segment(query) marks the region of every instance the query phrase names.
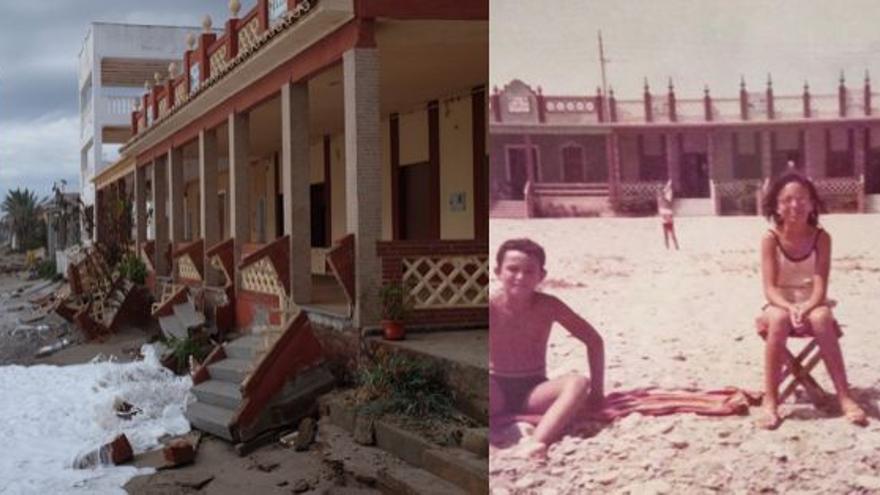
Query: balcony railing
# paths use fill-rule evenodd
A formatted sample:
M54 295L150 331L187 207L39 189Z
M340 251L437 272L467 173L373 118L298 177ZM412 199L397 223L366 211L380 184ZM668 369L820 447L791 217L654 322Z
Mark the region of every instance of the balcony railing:
M201 35L199 45L184 55L184 70L167 85L160 88L155 88L143 98L144 108L132 114L132 123L136 125L136 133L140 133L153 124L152 112L154 103L161 119L174 111L175 107L184 104L189 97L193 96L209 86L211 81L224 75L232 65L249 56L269 39L289 25L293 23L313 9L320 0L257 0L256 5L243 17L235 22L226 22L227 30L218 38L212 33ZM169 92L169 85L173 94L166 94L164 105L161 99L161 95Z

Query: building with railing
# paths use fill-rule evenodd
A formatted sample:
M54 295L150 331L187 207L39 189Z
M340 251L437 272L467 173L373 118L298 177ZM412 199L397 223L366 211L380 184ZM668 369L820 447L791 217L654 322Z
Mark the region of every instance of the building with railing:
M133 133L122 148L120 161L96 177L99 240L111 230L106 215L121 197L134 202L135 244L154 276L157 303L153 314L163 323L185 306L188 292L203 304L208 321L220 329L266 334L267 352L250 376L282 376L312 357L312 343L298 350L291 343L314 332L325 355L351 359L360 348L363 331L379 325L379 289L383 284L400 283L414 306L407 319L408 326L486 330L488 323L488 158L487 154L488 2L481 0L455 2L347 0L256 0L247 12L234 0L222 31L214 32L211 18L204 19L202 33L191 35L177 65L150 84L129 120Z
M618 99L611 89L606 97L598 88L593 95L551 96L516 79L490 96L491 165L493 216L535 215L546 216L614 214L648 214L656 212L656 194L668 180L672 182L677 213L688 215L755 214L764 182L791 167L812 178L826 203L833 211L880 211L880 101L866 73L862 88L849 87L841 73L836 94L813 94L807 84L800 95L775 95L770 77L761 91L751 91L743 80L736 98L714 98L707 86L699 98L679 98L671 80L664 92L656 92L646 83L639 99Z
M87 32L79 55L78 68L78 80L80 123L80 136L81 190L83 203L88 207L93 206L95 194L92 178L119 158L119 149L131 136L131 114L134 102L142 95L145 81L153 81L156 73L165 73L170 63L180 63L180 56L185 47L186 34L198 28L120 24L116 23L92 22Z

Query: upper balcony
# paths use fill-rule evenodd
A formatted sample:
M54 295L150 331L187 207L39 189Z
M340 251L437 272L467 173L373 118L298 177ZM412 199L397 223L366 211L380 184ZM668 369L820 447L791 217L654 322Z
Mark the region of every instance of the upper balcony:
M236 67L248 59L261 53L267 45L272 50L270 40L291 28L295 29L302 40L311 39L329 29L333 29L354 16L352 0L257 0L253 8L243 16L239 17L240 3L236 0L229 3L232 17L227 20L224 30L220 33L213 32L211 17L206 17L203 23L204 30L200 35L188 37L188 48L182 58L181 67L176 64L169 67L167 77L160 77L157 73L154 81L145 83L145 92L138 101L138 108L130 114L130 123L136 138L183 107L191 100L204 93Z

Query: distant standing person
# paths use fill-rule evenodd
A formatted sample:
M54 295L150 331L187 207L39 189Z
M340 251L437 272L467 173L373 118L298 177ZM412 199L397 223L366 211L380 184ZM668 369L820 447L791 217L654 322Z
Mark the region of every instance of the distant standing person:
M669 250L669 239L671 236L676 250L680 250L674 228L673 211L672 207L673 199L672 182L668 180L661 193L659 193L657 198L658 206L658 212L660 216L663 230L665 247Z

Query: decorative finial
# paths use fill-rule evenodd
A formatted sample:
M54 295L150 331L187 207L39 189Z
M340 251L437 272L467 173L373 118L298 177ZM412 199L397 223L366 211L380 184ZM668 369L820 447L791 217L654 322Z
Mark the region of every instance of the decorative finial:
M614 92L613 87L609 87L609 95L612 99L614 96Z
M839 83L842 87L845 83L845 79L844 72L842 69L840 73Z
M541 85L538 85L537 88L537 93L538 95L542 95L542 89Z
M195 49L196 43L196 39L195 34L191 32L187 34L186 39L186 43L189 49L191 50Z
M741 90L744 90L745 88L745 84L744 75L741 75L741 79L740 84Z
M767 78L767 83L768 89L772 88L772 78L770 73L768 71Z
M170 62L168 67L169 79L170 77L172 79L176 77L177 71L177 66L176 62L171 61L173 62Z
M135 99L132 99L132 110L133 112L137 112L139 109L139 101L137 98L133 98Z
M493 94L497 94L499 93L499 89L497 85L493 85Z
M649 85L647 77L645 77L644 80L644 90L646 93L649 92Z
M865 85L870 84L870 77L869 72L866 68L865 73Z
M230 0L229 3L229 9L231 14L233 18L237 18L241 7L241 4L239 0Z
M671 93L674 89L673 81L671 77L669 77L668 80L668 88Z
M202 25L204 33L209 33L211 32L212 24L212 20L210 15L205 15L205 16L202 21Z
M161 83L161 75L159 72L155 72L154 75L155 86L156 85L160 85Z
M805 80L804 87L804 93L809 92L809 86L808 81Z
M704 94L705 96L709 96L709 87L706 83L704 86Z
M149 93L151 90L151 85L149 81L147 80L145 80L144 84L144 88L145 92Z

